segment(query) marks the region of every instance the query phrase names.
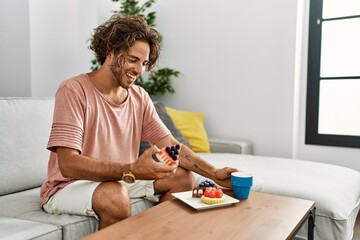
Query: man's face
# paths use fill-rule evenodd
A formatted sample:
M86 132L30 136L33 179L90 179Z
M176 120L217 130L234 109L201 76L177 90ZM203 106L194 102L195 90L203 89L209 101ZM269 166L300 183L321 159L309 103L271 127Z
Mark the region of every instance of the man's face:
M144 73L147 64L149 60L150 48L149 43L141 41L136 41L133 46L130 47L128 52L124 56L124 63L122 68L121 65L118 61L122 61L118 58L114 57L111 67L111 70L116 80L121 87L126 89L131 88L137 78Z

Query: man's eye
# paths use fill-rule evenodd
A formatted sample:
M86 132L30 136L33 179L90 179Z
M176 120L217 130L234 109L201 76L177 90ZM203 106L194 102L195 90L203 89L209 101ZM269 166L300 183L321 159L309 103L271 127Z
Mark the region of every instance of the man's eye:
M131 58L127 58L127 61L133 63L137 61L137 59Z

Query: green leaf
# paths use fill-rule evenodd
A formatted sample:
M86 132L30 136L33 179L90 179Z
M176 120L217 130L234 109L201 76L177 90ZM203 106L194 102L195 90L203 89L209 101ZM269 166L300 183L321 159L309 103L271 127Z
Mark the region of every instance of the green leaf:
M151 95L166 95L164 94L169 93L171 94L175 93L175 89L172 86L172 85L171 81L172 77L177 77L181 74L180 73L179 71L168 68L159 68L161 69L154 70L151 75L150 74L148 78L146 81L142 78L137 80L136 84L141 86L142 87Z

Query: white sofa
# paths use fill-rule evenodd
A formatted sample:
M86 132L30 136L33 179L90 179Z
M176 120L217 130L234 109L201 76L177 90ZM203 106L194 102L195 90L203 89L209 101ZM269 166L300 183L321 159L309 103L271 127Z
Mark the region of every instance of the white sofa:
M78 239L97 230L98 223L94 218L66 215L53 215L45 213L40 207L39 198L39 187L46 178L48 157L49 152L45 149L51 126L54 100L50 98L0 98L0 239ZM360 188L360 173L354 170L338 166L306 161L247 155L251 152L251 145L247 142L232 141L228 142L218 139L210 139L212 154L199 154L216 166L221 167L227 165L254 173L254 183L253 190L288 196L313 200L316 202L315 239L338 239L351 240L356 217L359 210ZM150 202L142 199L132 199L132 215L142 211L152 206ZM204 177L195 174L197 183L201 181ZM299 235L305 234L307 225L305 224Z

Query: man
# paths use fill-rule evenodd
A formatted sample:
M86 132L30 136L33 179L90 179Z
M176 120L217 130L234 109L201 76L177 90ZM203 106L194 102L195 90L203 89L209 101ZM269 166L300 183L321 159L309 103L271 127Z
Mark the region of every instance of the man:
M138 17L128 17L114 16L95 30L91 47L101 65L98 71L77 76L62 82L56 94L53 123L47 148L51 150L48 169L48 179L41 187L41 202L45 211L58 214L66 213L98 217L100 222L99 229L103 228L130 216L130 198L144 197L154 202L161 202L171 198L171 193L175 192L191 190L194 184L191 171L197 172L225 187L231 187L230 174L237 169L229 168L218 169L196 156L186 145L181 145L179 161L173 165L159 164L153 160L152 154L159 152L159 148L180 144L170 133L158 116L148 94L140 87L133 83L145 70L150 71L156 64L160 50L158 33ZM138 157L140 141L148 141L154 145Z

